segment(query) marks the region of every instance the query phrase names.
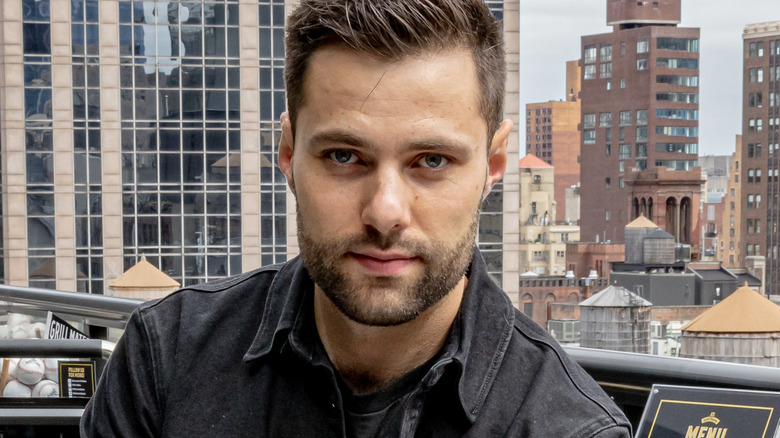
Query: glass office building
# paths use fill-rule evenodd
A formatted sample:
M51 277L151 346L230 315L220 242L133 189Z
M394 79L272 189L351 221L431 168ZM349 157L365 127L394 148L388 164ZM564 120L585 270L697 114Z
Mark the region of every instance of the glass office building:
M293 199L275 162L280 131L279 116L285 108L284 79L284 20L293 2L280 0L135 1L131 0L3 0L0 42L0 158L2 177L2 230L0 274L4 283L98 293L143 257L185 286L284 261L297 254ZM480 242L492 274L500 281L506 279L507 261L504 236L508 205L503 198L505 182L497 185L483 209ZM489 1L491 9L501 18L509 4L515 21L509 28L509 38L517 37L517 2ZM516 86L508 99L517 101Z

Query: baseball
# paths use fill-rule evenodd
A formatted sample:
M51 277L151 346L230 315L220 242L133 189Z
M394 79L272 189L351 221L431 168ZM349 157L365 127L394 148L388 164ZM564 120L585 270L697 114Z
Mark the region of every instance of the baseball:
M32 390L32 397L59 397L59 391L58 384L53 381L45 379L36 384Z
M43 361L39 359L29 358L20 359L20 360L16 370L16 378L21 382L27 385L34 385L43 379L45 369Z
M51 381L59 382L59 378L58 369L59 359L48 358L44 360L45 370L44 374L45 378Z
M23 384L18 381L9 381L6 385L3 391L3 397L31 397L32 392L29 386Z
M22 323L18 325L13 326L10 330L10 338L15 339L26 339L30 338L29 330L29 324Z
M8 322L9 330L18 325L23 324L29 325L31 322L30 316L16 313L8 313Z

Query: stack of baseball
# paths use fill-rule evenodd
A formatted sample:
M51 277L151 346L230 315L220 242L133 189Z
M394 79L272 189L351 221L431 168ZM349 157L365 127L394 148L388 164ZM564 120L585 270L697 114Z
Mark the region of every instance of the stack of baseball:
M3 397L59 397L58 359L21 358L23 359L6 359L9 361L7 378L7 382L2 393Z
M8 316L7 324L3 325L0 325L0 339L20 339L43 338L46 331L46 324L42 322L36 322L32 320L30 316L16 313L9 313Z

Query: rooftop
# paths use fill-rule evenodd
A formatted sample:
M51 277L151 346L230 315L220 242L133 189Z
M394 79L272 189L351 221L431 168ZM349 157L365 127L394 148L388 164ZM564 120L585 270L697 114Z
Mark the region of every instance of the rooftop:
M622 287L613 285L608 287L578 304L583 307L643 307L652 306L652 303L648 301L636 294Z
M169 276L150 263L142 256L141 260L122 274L121 276L108 285L113 288L122 288L167 289L180 287L180 283L173 279Z
M758 293L746 285L737 290L728 297L681 328L685 331L690 332L721 333L755 333L780 332L780 307Z
M534 155L529 153L524 156L523 158L519 160L519 168L552 168L552 166L541 159Z
M654 223L644 216L639 216L639 217L625 226L626 229L655 229L659 227Z

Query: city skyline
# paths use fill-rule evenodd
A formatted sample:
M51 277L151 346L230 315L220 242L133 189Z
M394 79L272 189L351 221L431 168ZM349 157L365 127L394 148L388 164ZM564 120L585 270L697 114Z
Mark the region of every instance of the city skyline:
M735 150L735 136L741 133L742 97L742 36L745 25L780 20L780 10L771 0L751 0L740 3L723 0L704 1L700 0L683 0L681 27L701 27L700 134L699 155L730 155ZM584 35L612 32L612 27L606 25L606 0L601 0L535 0L522 2L520 8L520 107L524 108L529 103L563 99L566 68L565 61L580 59L580 38ZM561 14L562 10L568 11L566 15ZM777 11L777 15L772 16L772 11Z

